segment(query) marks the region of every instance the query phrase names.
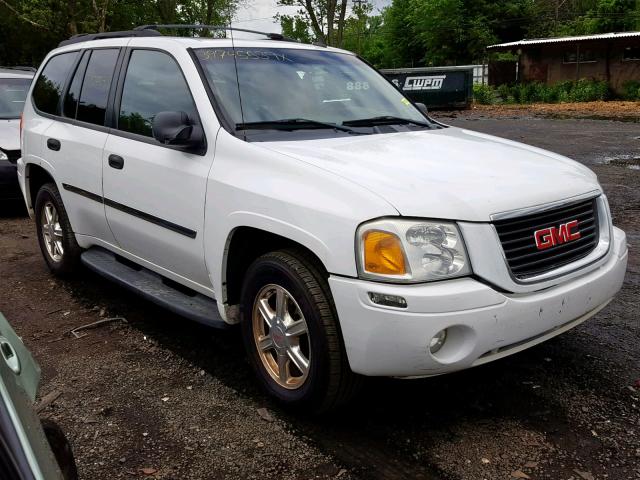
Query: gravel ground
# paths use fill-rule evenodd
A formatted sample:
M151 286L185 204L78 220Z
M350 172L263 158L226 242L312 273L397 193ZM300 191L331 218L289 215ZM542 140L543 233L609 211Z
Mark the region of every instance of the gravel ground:
M274 404L256 387L236 332L219 333L188 322L150 304L88 272L71 281L58 281L49 274L39 253L32 222L16 213L6 212L0 218L0 307L43 367L42 397L59 397L43 409L42 415L60 422L72 441L82 479L147 478L170 479L225 479L248 478L309 479L313 478L370 479L504 479L517 478L583 480L640 478L640 129L635 123L588 120L548 120L521 112L514 118L485 111L435 114L447 123L527 142L571 156L595 169L610 200L616 224L627 231L632 249L624 289L612 304L594 318L570 332L520 354L470 371L424 380L411 381L372 379L349 409L328 418L315 419L287 413ZM86 336L77 340L67 333L73 328L117 315L127 319L86 331Z
M633 122L640 122L640 101L595 101L593 102L565 103L546 104L542 103L524 105L516 104L494 105L489 106L481 105L474 105L474 109L480 112L486 112L492 116L534 115L546 118L576 118L614 120Z

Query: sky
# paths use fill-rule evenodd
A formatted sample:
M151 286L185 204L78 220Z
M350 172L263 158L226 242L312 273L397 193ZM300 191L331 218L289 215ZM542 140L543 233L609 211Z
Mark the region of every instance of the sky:
M276 7L277 0L250 0L246 2L246 6L240 8L236 14L234 19L233 26L237 28L243 28L268 32L281 32L280 25L273 20L273 16L277 13L288 14L294 14L298 9L298 7ZM369 0L374 6L374 10L385 6L391 3L391 0Z

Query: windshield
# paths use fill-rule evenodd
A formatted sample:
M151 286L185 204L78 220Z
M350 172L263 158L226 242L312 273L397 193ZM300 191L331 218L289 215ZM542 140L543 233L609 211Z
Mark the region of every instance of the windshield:
M340 130L331 130L331 125L341 125L358 120L378 119L376 123L358 122L357 127L365 127L379 124L379 118L384 117L386 125L394 124L394 118L403 120L396 123L404 128L429 128L429 121L397 90L377 72L353 55L318 50L296 49L244 48L223 48L196 49L196 53L219 105L225 115L235 128L245 130L261 127L276 128L286 128L281 121L295 128L311 128L324 129L331 134L345 134L352 129L345 126Z
M23 110L24 104L31 81L31 79L25 78L0 78L0 119L18 119Z

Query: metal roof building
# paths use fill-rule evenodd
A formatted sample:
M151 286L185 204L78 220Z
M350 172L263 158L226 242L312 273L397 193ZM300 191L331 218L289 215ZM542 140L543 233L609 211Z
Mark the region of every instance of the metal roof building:
M583 78L608 81L615 91L622 91L624 84L631 80L640 81L640 32L615 32L601 34L534 39L528 39L488 46L488 52L511 52L518 55L517 70L517 81L537 81L551 84L566 80L575 80Z

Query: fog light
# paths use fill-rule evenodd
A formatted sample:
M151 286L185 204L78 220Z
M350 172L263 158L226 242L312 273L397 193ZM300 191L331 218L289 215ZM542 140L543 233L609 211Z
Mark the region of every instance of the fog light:
M399 308L407 308L407 304L406 300L402 297L394 295L382 294L381 293L369 292L368 294L371 301L376 304L384 306Z
M445 329L437 333L431 340L429 346L430 352L433 354L437 353L441 349L445 342L447 337L447 330Z

